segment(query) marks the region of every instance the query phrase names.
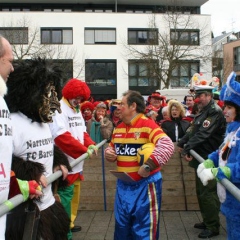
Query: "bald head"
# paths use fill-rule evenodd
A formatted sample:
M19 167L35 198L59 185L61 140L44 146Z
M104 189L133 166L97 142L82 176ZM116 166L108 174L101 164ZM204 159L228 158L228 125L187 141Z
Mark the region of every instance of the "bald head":
M14 71L13 64L12 66L13 60L13 55L12 48L10 44L7 39L3 38L5 37L0 36L0 74L6 83L10 73Z

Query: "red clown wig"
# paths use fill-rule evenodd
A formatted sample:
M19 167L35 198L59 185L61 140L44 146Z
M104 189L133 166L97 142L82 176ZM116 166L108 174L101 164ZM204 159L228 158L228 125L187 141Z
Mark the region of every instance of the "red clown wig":
M82 97L83 99L83 101L88 99L90 97L90 93L91 93L89 88L86 83L81 80L74 78L72 79L70 79L63 88L62 90L62 94L64 98L69 99L73 99L78 97Z

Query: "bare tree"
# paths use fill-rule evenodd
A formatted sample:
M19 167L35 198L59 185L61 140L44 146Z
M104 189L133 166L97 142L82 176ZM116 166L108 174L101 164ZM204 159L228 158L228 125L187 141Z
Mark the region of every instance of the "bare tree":
M169 88L173 79L173 72L181 61L201 61L204 63L211 60L212 55L211 54L211 36L206 30L206 23L199 23L189 14L184 14L174 11L168 11L164 16L160 24L156 19L156 14L152 14L152 18L149 22L149 29L159 29L156 38L155 45L150 41L144 48L134 45L123 45L126 47L128 58L140 59L146 63L152 75L151 77L157 78L160 89ZM200 43L204 44L204 48L200 46ZM188 86L188 82L186 82L186 86ZM152 64L156 62L159 64Z
M16 62L17 61L39 57L45 58L58 64L62 70L64 74L62 85L73 75L73 69L75 69L75 77L78 77L84 69L84 57L80 61L78 58L78 52L76 48L72 46L68 46L61 44L41 44L40 26L34 26L33 22L28 17L22 17L20 19L8 22L0 29L0 33L8 39L12 46L13 51Z

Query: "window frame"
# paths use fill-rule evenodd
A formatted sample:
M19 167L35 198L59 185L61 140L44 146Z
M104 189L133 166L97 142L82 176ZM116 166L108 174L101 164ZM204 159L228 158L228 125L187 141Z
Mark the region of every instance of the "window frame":
M60 44L69 45L73 44L73 28L71 27L41 27L40 31L41 33L41 44L54 44L58 45ZM66 31L71 31L71 42L66 42L68 43L63 42L63 37L64 37L63 33L66 29ZM56 31L57 33L57 31L61 32L61 41L59 42L53 42L53 32ZM43 41L43 31L49 32L49 42L47 42Z
M128 84L129 88L133 88L144 87L144 88L149 87L153 87L157 88L158 86L158 80L156 76L154 78L153 76L155 75L153 71L151 74L151 70L148 66L149 63L146 63L146 61L140 60L130 60L132 59L128 60ZM134 66L135 64L135 69L136 75L132 74L132 71L131 66ZM158 62L157 60L153 60L151 64L155 64L156 68L158 66ZM132 85L131 81L133 82L134 78L137 84ZM142 71L139 69L142 68ZM145 76L144 73L144 72L146 72ZM147 79L147 83L146 85L146 81Z
M28 43L28 35L29 35L28 31L28 27L0 27L0 34L6 38L11 43L9 44L16 45L27 45ZM26 40L27 41L20 42L22 41L17 42L13 42L12 39L13 36L14 38L15 40L16 38L16 36L11 35L11 33L9 33L9 35L5 33L4 35L4 31L10 31L8 32L12 31L14 35L14 31L21 31L21 30L25 31L22 33L26 32L26 36L24 36ZM18 32L17 36L18 39L20 35L20 34ZM23 37L22 39L24 39Z
M156 28L128 28L128 45L158 45L158 29ZM138 37L140 32L145 32L146 36L146 41L144 42L140 42L139 37ZM130 41L130 35L131 31L132 33L136 32L135 37L135 42ZM155 40L150 38L150 33L152 33L153 31L155 35L156 33L156 37Z
M117 85L117 60L115 59L86 59L85 62L85 76L86 82L89 86L100 87L116 87ZM89 72L92 74L88 74L88 68L88 64L92 64L94 65L99 64L103 64L106 66L102 68L103 72L104 70L104 75L102 71L102 75L98 77L95 73L100 72L99 67L95 67L95 71L92 71L90 67L90 71ZM107 75L110 71L109 70L109 66L107 66L109 64L115 64L115 69L112 71L116 73L114 74ZM105 80L105 84L104 82Z
M233 48L233 70L236 72L240 71L240 46L237 46Z
M115 45L116 43L116 28L93 28L85 27L84 30L84 44L87 45L101 45L99 44ZM103 33L102 33L103 35L105 30L107 35L107 31L114 31L113 35L114 37L113 41L106 41L108 40L104 41L105 40L101 41L97 41L96 37L97 33L97 31L103 31ZM87 35L86 37L87 31L93 31L93 38L92 42L88 42L87 39Z
M175 69L172 71L170 83L171 88L189 88L189 85L191 81L192 76L196 73L200 72L200 61L195 61L197 60L191 61L187 61L187 60L185 61L179 61L175 67L179 69ZM183 65L188 65L188 67L186 70L183 70ZM173 85L172 83L173 81L178 82L178 85ZM188 74L182 76L181 72L182 72L184 71ZM173 71L177 72L179 74L174 74ZM183 83L184 82L186 84L181 84L181 78ZM193 65L196 65L195 69L194 67L193 69ZM187 81L185 80L184 79L184 78L188 80Z
M170 29L170 44L173 45L182 45L199 46L200 44L200 33L199 29ZM192 41L191 39L193 38L192 34L197 34L197 41ZM182 35L184 34L188 35L185 37ZM176 38L172 35L177 35ZM184 40L185 39L187 40Z

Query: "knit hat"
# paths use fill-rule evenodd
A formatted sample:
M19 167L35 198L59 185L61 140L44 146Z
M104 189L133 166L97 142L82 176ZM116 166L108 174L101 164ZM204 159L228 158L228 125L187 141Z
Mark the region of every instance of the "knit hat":
M101 102L96 105L96 109L99 108L103 108L107 109L107 107L105 103L103 102Z
M78 97L82 97L84 99L82 100L87 100L90 96L90 90L86 83L81 80L74 78L72 79L70 79L63 88L62 90L62 94L64 98L69 99L73 99Z
M93 113L94 107L94 106L91 102L87 101L86 101L82 103L81 103L80 107L82 112L83 112L87 109L90 109Z
M235 82L236 74L235 72L232 72L227 79L227 81L225 85L223 87L220 93L220 100L225 101L229 101L234 103L239 106L240 106L240 83L236 81Z

